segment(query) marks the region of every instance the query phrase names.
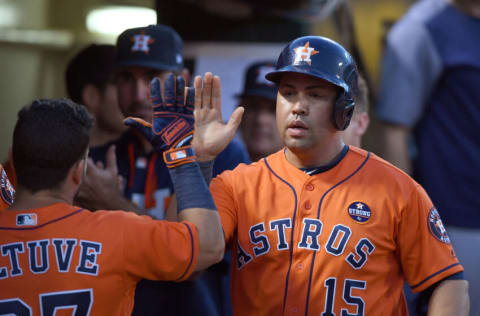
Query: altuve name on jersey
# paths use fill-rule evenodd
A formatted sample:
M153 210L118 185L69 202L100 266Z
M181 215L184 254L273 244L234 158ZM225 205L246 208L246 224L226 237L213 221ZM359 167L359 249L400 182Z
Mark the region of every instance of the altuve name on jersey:
M266 234L266 228L272 232L276 232L277 242L276 246L278 251L289 250L289 244L287 240L285 229L292 229L292 222L290 218L284 218L271 221L266 226L263 221L250 227L249 231L250 243L255 246L252 249L253 253L249 253L243 249L239 242L237 246L237 268L242 269L246 264L251 263L253 259L269 253L271 246L271 242ZM323 224L319 219L303 218L302 237L296 246L300 249L305 249L311 251L321 251L321 246L319 243L319 238L322 233ZM337 224L333 228L324 247L326 252L334 256L339 256L343 254L345 250L352 233L351 229L347 225ZM354 247L354 251L347 254L345 260L353 269L357 270L362 268L368 260L368 256L372 254L375 248L372 242L367 238L361 238Z
M9 269L5 266L0 266L0 279L19 276L23 275L24 269L28 268L34 274L41 274L46 272L51 268L53 259L54 258L50 258L48 248L53 246L56 263L55 268L60 272L69 272L71 268L71 262L75 251L79 248L79 259L74 268L76 273L97 276L99 268L97 262L98 256L101 252L102 248L102 244L97 242L73 239L43 239L34 241L18 242L0 245L0 255L9 257L10 265ZM19 256L28 256L28 267L20 266Z

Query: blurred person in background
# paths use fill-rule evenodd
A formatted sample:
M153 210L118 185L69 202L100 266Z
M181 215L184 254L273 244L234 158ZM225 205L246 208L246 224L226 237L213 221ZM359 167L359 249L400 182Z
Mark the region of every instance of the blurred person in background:
M341 136L344 142L348 145L355 146L361 148L363 135L364 135L368 128L370 123L369 110L369 91L365 79L360 73L358 76L358 94L356 99L355 104L354 112L349 125L345 130L341 132Z
M441 214L457 254L465 269L465 277L469 282L470 298L480 298L480 253L474 249L480 249L480 231L478 190L480 186L480 170L477 165L480 158L480 138L477 133L480 128L480 2L472 0L424 0L416 3L389 33L382 63L381 89L377 106L377 115L384 123L384 148L383 157L413 176L426 190ZM471 299L471 315L480 316L480 300Z
M103 145L120 137L127 127L123 124L123 116L118 105L116 85L114 81L115 47L112 45L103 44L103 45L92 44L82 49L77 55L72 58L67 67L65 77L68 97L75 102L86 106L89 112L95 118L91 133L90 146L93 147Z
M92 127L89 147L93 147L102 145L115 140L120 137L127 128L123 123L123 116L119 108L117 98L117 90L114 81L115 59L115 46L106 44L92 44L83 48L69 61L65 74L65 80L68 97L76 103L84 105L94 118L94 122ZM9 157L5 164L5 170L9 177L14 188L17 182L14 167L12 162L11 153L9 153Z
M254 162L277 151L283 147L281 139L276 127L276 98L278 88L271 82L265 79L265 74L274 70L274 61L263 61L251 64L246 70L243 91L238 95L239 99L239 105L245 108L244 114L240 128L242 139L245 144L251 160Z

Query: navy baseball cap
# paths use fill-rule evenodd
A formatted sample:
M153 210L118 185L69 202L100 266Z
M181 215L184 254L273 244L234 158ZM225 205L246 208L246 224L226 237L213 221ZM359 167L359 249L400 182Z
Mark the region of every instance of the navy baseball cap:
M244 89L242 93L236 96L242 98L248 96L258 96L268 98L266 99L276 100L278 88L275 84L264 78L266 74L275 70L275 63L272 61L264 61L260 62L257 62L249 66L246 72L245 76Z
M150 26L128 29L120 34L117 40L116 47L117 51L116 66L121 67L135 66L142 67L147 67L163 71L179 71L183 69L183 57L182 53L183 45L182 40L178 33L173 28L162 25L148 25Z

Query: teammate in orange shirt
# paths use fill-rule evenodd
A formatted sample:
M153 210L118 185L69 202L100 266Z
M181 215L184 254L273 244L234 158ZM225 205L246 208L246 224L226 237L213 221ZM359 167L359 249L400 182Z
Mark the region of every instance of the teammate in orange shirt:
M130 315L132 311L135 285L141 279L180 281L187 279L193 271L201 270L223 259L224 241L219 217L207 186L191 149L193 122L193 94L191 90L185 104L182 88L175 99L175 88L183 87L183 79L170 75L165 85L165 103L162 103L159 79L152 80L152 101L156 115L151 125L136 119L128 119L125 123L140 129L150 140L156 150L164 152L176 190L180 223L154 220L148 217L120 211L102 211L92 212L70 205L86 171L90 128L92 121L84 107L65 99L55 100L37 100L20 112L14 133L13 146L13 159L16 167L18 183L17 197L11 208L0 213L0 314L17 315L57 315L65 313L78 315ZM200 141L209 132L202 130L202 115L194 135ZM196 112L202 114L209 111L208 105ZM185 152L181 159L175 160L179 152ZM195 105L202 107L201 101Z
M235 315L320 315L324 316L371 315L408 315L402 289L405 279L415 291L427 291L431 293L429 313L433 315L467 315L469 306L468 284L463 277L463 268L456 257L438 212L423 189L404 173L373 154L342 142L341 133L348 125L353 113L357 87L357 68L350 54L337 43L321 37L307 36L292 41L279 56L275 70L265 76L279 86L276 112L278 129L285 145L284 149L250 165L242 165L213 179L210 188L220 214L226 242L232 249L233 256L232 277L232 301Z

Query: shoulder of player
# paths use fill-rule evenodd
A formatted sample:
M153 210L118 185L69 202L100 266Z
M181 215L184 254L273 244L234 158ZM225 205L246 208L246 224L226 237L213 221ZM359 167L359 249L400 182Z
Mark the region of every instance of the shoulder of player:
M132 220L136 220L147 219L152 220L151 217L147 216L139 215L133 212L129 212L122 210L99 210L92 212L90 210L90 216L95 219L101 221L117 221Z
M263 170L266 170L267 166L265 160L268 160L271 164L271 158L277 154L273 154L269 156L261 159L255 162L247 163L241 163L236 167L232 170L228 170L223 172L219 177L249 177L253 175L253 174L257 174Z
M368 155L368 159L363 169L368 174L377 179L381 184L390 183L390 185L394 185L395 183L403 187L407 187L411 190L415 187L420 186L409 175L402 170L385 160L375 154L356 147L350 147L350 151L352 155L357 157L361 160L365 160Z

